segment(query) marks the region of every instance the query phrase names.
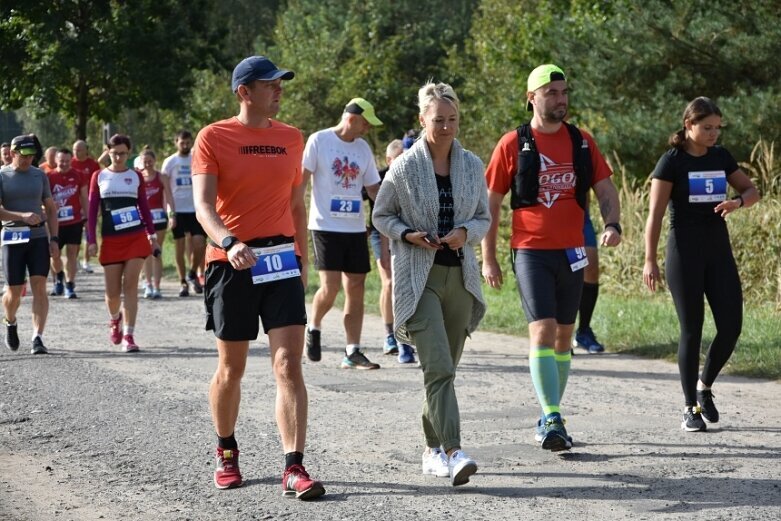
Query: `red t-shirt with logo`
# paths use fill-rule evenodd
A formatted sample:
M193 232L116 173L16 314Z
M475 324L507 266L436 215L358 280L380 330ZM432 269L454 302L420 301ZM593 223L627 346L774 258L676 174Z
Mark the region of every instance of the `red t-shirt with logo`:
M86 208L82 209L81 199L80 197L82 188L88 185L82 173L72 168L66 172L61 172L56 169L51 171L48 175L53 198L58 206L58 221L60 226L67 226L80 223L84 220L82 215L86 213Z
M71 167L81 172L85 179L85 183L89 186L93 173L99 171L103 168L95 159L88 157L84 160L79 160L74 157L71 161Z
M531 129L540 156L539 189L538 204L514 210L512 214L512 226L511 247L526 249L561 249L584 246L583 230L584 212L575 199L575 176L573 164L572 142L568 131L562 123L557 133L547 134ZM518 143L517 132L513 130L502 137L495 148L485 173L488 189L496 193L505 194L510 191L511 182L517 170ZM591 153L593 172L591 186L611 176L611 171L590 134L581 129L581 133L587 141Z
M269 128L254 128L245 126L234 117L211 124L200 131L195 141L192 154L192 175L217 175L217 188L216 211L227 228L242 242L280 235L292 237L296 234L290 205L292 190L302 182L302 172L301 168L304 142L301 130L272 119ZM226 254L222 249L209 246L205 261L226 260Z

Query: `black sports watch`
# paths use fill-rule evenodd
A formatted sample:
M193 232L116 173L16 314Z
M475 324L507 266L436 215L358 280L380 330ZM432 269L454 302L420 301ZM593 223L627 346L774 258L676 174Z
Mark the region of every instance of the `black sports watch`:
M50 238L50 242L59 242L59 237L55 235L52 235Z
M223 250L227 252L235 243L239 242L239 240L236 236L228 235L223 238L220 245Z
M605 225L605 229L609 227L613 227L618 233L620 235L622 235L622 230L621 225L617 222L611 222L613 223L608 223Z

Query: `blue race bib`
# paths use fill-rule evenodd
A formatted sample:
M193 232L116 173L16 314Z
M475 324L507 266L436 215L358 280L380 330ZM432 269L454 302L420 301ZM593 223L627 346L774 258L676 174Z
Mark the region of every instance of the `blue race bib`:
M153 219L153 223L156 224L164 223L167 221L166 214L164 209L157 208L151 210L152 217Z
M689 203L705 203L720 202L726 200L727 188L726 173L723 171L701 171L688 173L689 189Z
M253 284L260 284L299 276L300 272L295 254L294 243L289 243L270 247L260 248L252 248L253 253L257 256L257 263L251 268L251 272Z
M191 186L192 184L192 178L190 177L186 177L178 176L176 179L176 185L179 186Z
M74 216L74 211L72 206L63 206L58 209L58 222L73 220Z
M361 209L362 200L361 196L337 196L332 196L330 206L330 214L332 217L343 218L359 218Z
M123 208L110 211L111 213L114 230L120 230L137 226L141 224L140 216L137 207L133 206Z
M2 230L2 234L0 243L3 245L22 244L29 242L31 235L30 227L4 227Z
M571 270L574 272L584 268L589 264L588 259L586 253L585 247L579 247L575 248L569 248L565 250Z

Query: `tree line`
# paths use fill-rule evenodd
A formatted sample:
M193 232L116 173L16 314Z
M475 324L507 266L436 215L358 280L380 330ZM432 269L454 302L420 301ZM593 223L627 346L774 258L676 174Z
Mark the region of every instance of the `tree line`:
M725 0L600 0L362 0L194 0L185 4L172 0L75 0L14 2L0 1L0 109L17 111L27 130L39 132L45 144L63 144L84 136L96 147L102 122L110 122L142 144L168 149L174 133L182 127L195 131L211 121L233 115L237 107L229 86L232 67L245 56L263 53L298 76L287 84L280 118L308 133L335 124L346 101L359 95L372 101L385 125L370 136L379 156L388 141L417 126L416 90L429 79L452 83L462 100L461 142L487 161L499 136L529 119L524 106L526 76L539 63L559 64L569 76L571 120L592 132L606 156L622 161L631 182L643 182L666 146L666 137L680 127L684 104L700 94L715 99L726 116L722 141L738 159L747 160L757 140L777 141L781 133L781 57L781 2L758 0L747 10Z

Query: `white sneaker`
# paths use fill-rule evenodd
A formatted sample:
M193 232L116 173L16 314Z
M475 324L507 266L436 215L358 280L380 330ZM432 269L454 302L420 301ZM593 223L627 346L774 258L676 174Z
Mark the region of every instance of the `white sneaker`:
M82 269L85 273L90 274L92 274L94 271L90 264L87 262L82 262Z
M449 477L450 473L448 466L447 456L445 454L440 448L429 448L422 454L422 474L427 475L433 475L439 477Z
M152 286L145 283L144 286L144 298L146 299L150 299L154 297L154 290Z
M474 460L468 457L463 451L459 449L452 452L448 461L449 474L452 486L457 486L465 484L469 482L469 477L477 472L478 468Z

